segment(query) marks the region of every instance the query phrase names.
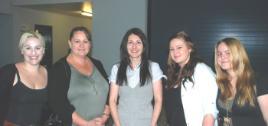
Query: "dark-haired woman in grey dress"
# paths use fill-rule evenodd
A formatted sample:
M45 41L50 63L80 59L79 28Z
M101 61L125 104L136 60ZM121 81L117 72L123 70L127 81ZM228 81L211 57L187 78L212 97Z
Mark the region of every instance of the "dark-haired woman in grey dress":
M156 126L159 115L161 110L162 104L162 85L161 78L164 76L158 64L154 62L148 60L148 44L146 38L144 34L141 30L137 28L133 28L128 31L123 38L120 49L121 53L121 60L119 64L115 64L111 70L110 81L111 85L110 92L110 98L109 100L111 111L115 126ZM152 104L152 100L154 100L154 104Z

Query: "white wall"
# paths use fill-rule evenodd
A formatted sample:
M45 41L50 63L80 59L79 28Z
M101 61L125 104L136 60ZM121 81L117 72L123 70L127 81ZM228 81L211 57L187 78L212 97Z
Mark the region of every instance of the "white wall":
M33 30L35 24L45 25L49 25L52 26L53 34L53 62L57 61L58 59L67 54L68 46L67 42L68 42L69 33L72 28L79 25L85 26L90 29L91 29L91 19L87 18L76 17L59 14L54 13L35 10L18 7L14 7L13 10L13 22L14 26L13 30L14 34L14 42L15 40L13 47L16 48L13 55L16 62L17 61L21 59L21 57L19 51L17 48L18 42L19 42L19 38L23 30Z
M122 37L128 29L134 27L138 27L145 31L147 27L147 0L93 0L93 27L92 25L93 31L92 35L93 37L93 56L101 60L104 66L107 73L110 74L110 70L113 64L119 61L120 54L119 53L119 49Z

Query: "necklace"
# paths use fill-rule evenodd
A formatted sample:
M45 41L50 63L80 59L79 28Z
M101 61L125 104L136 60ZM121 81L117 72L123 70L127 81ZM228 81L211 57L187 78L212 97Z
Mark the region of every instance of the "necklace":
M229 115L231 112L232 107L233 103L233 99L229 100L227 100L225 106L226 104L226 117L225 115L223 122L224 120L223 124L224 122L223 126L233 126L231 115Z

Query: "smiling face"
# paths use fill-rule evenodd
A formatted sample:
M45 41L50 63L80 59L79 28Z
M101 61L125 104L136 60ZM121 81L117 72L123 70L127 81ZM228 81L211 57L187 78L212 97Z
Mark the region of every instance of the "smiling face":
M169 54L172 60L176 63L180 65L180 67L182 67L188 62L190 58L190 54L192 50L192 49L187 46L186 42L182 39L175 38L170 41L169 50Z
M131 34L130 36L129 34L127 45L127 49L129 56L130 59L141 59L141 57L143 50L143 45L142 41L139 36L135 35L136 34Z
M223 42L219 44L216 50L217 51L216 54L217 52L216 56L217 54L216 59L217 63L221 68L222 69L228 71L232 70L232 59L230 50L227 45Z
M33 65L39 65L39 64L41 61L43 57L45 49L43 46L43 45L40 40L34 37L30 37L29 39L28 37L22 46L21 51L22 56L23 54L24 60L25 62L30 64Z
M71 39L70 41L69 39L69 46L71 50L71 53L75 55L76 56L80 56L84 57L85 56L89 53L91 44L86 35L83 31L76 31Z

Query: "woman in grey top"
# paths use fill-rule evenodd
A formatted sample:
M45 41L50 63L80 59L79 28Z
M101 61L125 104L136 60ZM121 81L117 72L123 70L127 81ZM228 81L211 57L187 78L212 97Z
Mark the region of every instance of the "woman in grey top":
M114 65L111 71L110 80L111 85L110 90L110 96L109 103L111 111L115 126L156 126L159 115L161 110L162 104L162 85L161 78L164 76L158 64L154 62L148 60L148 44L144 33L140 29L136 28L129 29L124 36L120 47L121 59L120 63Z
M48 87L49 91L49 103L53 111L58 114L64 125L65 126L103 126L107 120L109 116L109 108L106 103L108 95L109 87L108 82L106 79L105 72L100 61L88 56L89 53L92 46L90 33L87 28L78 26L78 27L73 28L70 34L69 41L70 53L65 57L61 59L55 63L50 71L49 78L49 83Z

